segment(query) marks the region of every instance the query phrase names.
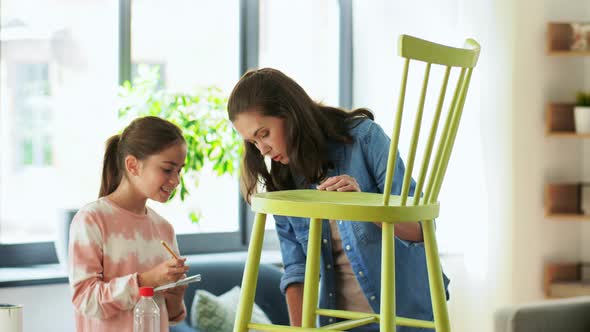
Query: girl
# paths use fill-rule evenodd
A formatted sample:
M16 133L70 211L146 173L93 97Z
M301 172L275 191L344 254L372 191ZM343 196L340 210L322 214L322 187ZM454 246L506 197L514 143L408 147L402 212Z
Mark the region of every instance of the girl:
M164 203L168 200L171 193L179 183L179 174L185 162L187 150L181 130L172 123L157 117L144 117L133 120L121 135L114 135L107 141L104 159L99 199L83 207L74 217L70 231L70 267L69 279L73 294L72 300L75 310L77 331L131 331L133 327L133 308L139 297L139 286L155 287L175 281L185 276L188 266L183 265L186 259L171 259L161 244L161 239L173 245L174 250L178 252L176 240L172 226L154 211L146 206L147 198ZM169 323L181 322L187 314L183 299L186 285L155 294L154 298L160 307L161 331L168 331Z
M348 191L383 192L390 139L374 121L372 113L364 108L349 112L315 103L298 84L278 70L266 68L246 73L233 89L228 102L229 119L245 141L245 154L243 159L241 183L244 196L249 201L260 182L267 191L313 188L331 191ZM322 229L320 307L366 312L380 312L380 282L381 236L379 223L330 221L323 222ZM421 228L418 223L402 223L395 226L396 300L397 314L403 317L432 320L432 312ZM300 326L304 275L309 223L301 218L274 216L282 254L285 271L280 287L286 296L292 326ZM405 167L398 154L392 194L400 194ZM378 331L378 325L372 324L352 331ZM320 326L332 323L332 318L320 317ZM414 328L398 327L397 331L420 331ZM270 168L266 166L264 158L270 159ZM449 282L445 276L445 287Z

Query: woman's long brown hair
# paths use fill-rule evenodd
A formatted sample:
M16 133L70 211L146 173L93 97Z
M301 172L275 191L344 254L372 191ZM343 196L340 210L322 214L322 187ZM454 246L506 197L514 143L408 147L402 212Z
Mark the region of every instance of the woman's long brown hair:
M241 190L248 203L252 194L256 193L258 183L262 183L267 191L272 191L302 188L314 183L318 183L325 178L333 163L329 158L329 146L330 142L353 143L349 132L355 121L364 118L375 119L369 110L362 108L351 111L322 105L313 101L299 84L278 70L270 68L248 71L238 82L230 95L228 102L229 119L233 122L239 114L244 112L259 111L262 115L283 118L285 125L285 139L290 164L286 165L271 160L270 172L266 167L263 156L253 144L245 141L244 157L241 166Z
M133 155L139 160L144 160L150 156L158 153L175 144L181 143L185 142L181 129L174 124L161 118L153 116L148 116L135 119L125 128L122 134L114 135L107 140L103 164L101 187L99 193L99 197L106 196L115 191L125 174L124 158L128 155Z

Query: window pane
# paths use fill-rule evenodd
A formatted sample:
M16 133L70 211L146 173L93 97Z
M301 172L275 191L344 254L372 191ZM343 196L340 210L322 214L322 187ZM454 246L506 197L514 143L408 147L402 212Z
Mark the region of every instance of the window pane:
M339 75L339 6L337 0L306 0L298 1L276 0L260 0L260 34L259 67L273 67L280 70L297 81L313 99L329 105L338 105Z
M20 63L15 65L15 89L14 93L15 97L14 109L15 121L15 139L22 143L20 147L16 152L16 167L30 166L34 165L39 166L51 166L51 133L44 124L51 123L51 110L48 103L50 94L48 90L49 82L48 67L48 63Z
M118 68L118 2L114 0L45 1L23 0L3 0L0 16L0 242L27 242L53 239L58 217L63 209L78 207L97 198L105 138L120 127L114 106Z
M132 2L132 67L135 76L141 72L141 65L157 69L159 74L158 88L173 92L192 93L196 88L215 86L221 89L223 95L227 96L239 77L239 1L231 0L216 1L202 0L145 0ZM190 194L183 203L178 197L165 204L151 203L149 204L173 224L177 233L208 232L225 232L238 230L238 183L236 177L226 175L219 177L212 172L210 165L205 165L204 170L199 176L198 187L189 185ZM192 210L201 216L197 224L191 223L189 214Z
M339 106L339 6L337 0L307 0L297 1L275 0L260 0L259 56L259 68L272 67L280 70L300 84L312 99L328 105ZM266 228L270 229L274 228L274 222L266 222ZM268 220L273 220L270 215Z

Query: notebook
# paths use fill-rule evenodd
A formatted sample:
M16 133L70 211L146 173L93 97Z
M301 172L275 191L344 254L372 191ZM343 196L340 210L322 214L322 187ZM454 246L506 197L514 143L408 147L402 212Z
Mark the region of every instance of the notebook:
M189 284L194 282L198 282L201 281L201 275L197 274L177 281L175 282L160 286L154 289L155 292L175 287Z

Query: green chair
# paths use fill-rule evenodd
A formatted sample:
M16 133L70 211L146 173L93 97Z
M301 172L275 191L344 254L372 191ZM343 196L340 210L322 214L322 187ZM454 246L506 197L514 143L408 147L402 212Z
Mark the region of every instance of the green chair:
M450 332L450 325L435 233L434 219L439 215L438 197L455 140L473 69L478 61L480 46L475 40L467 39L464 48L453 48L401 34L398 44L398 54L405 59L394 129L390 146L384 194L352 192L332 192L312 190L291 190L255 194L252 199L252 210L256 213L242 285L242 292L235 323L234 332L245 332L251 329L266 331L341 331L372 323L379 323L381 332L394 332L397 325L432 328L439 332ZM382 222L381 296L380 313L363 313L317 308L320 268L321 224L323 219ZM302 318L302 327L256 324L250 323L267 214L303 217L310 219L310 225L306 264ZM395 316L395 275L394 266L394 225L398 223L422 221L423 232L434 321L420 320ZM401 193L398 197L390 194L398 147L410 60L423 61L426 65L418 107L415 117ZM408 196L422 122L427 87L432 64L444 66L445 70L436 107L422 154L422 163L416 183L416 192L424 195ZM458 67L460 72L442 131L437 137L438 129L450 74L452 67ZM346 320L319 328L315 326L318 315L341 318ZM431 157L436 140L437 144L433 160Z

